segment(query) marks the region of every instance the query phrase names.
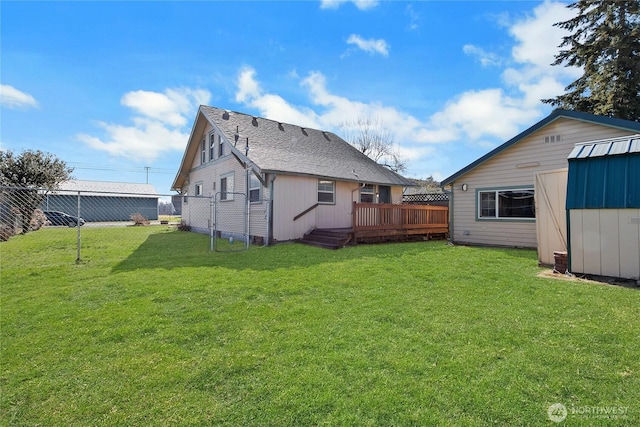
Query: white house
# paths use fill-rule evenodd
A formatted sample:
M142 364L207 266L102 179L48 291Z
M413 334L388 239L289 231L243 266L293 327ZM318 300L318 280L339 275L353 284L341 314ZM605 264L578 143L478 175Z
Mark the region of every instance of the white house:
M352 207L354 202L382 203L401 203L403 187L415 184L369 158L334 133L308 128L208 106L200 106L177 174L171 188L186 196L182 208L182 219L196 231L206 231L212 225L208 200L214 200L216 213L215 221L217 229L232 233L241 232L245 219L249 218L249 236L273 242L301 239L308 231L318 228L349 228L352 222ZM199 204L196 210L194 202Z

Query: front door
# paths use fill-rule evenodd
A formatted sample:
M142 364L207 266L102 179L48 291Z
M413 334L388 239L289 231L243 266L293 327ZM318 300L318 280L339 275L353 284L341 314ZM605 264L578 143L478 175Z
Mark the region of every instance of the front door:
M391 203L391 187L387 186L383 186L381 184L379 187L379 203Z

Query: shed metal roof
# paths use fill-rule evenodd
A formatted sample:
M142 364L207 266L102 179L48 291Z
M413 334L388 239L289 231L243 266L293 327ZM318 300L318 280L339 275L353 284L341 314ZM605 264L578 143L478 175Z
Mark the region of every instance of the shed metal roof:
M618 155L634 153L640 153L640 134L622 137L605 140L581 143L577 144L569 155L567 159L582 159L592 157L599 157L613 155Z
M629 136L577 144L568 157L569 165L566 204L566 209L613 209L640 208L640 134Z

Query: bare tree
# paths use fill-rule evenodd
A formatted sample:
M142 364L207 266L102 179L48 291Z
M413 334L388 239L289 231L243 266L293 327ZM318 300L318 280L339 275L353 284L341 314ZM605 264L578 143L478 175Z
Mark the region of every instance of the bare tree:
M398 173L406 171L406 160L400 156L398 148L395 144L393 136L384 122L378 119L373 119L369 116L362 116L356 120L343 122L340 126L346 141L355 147L360 151L378 163Z

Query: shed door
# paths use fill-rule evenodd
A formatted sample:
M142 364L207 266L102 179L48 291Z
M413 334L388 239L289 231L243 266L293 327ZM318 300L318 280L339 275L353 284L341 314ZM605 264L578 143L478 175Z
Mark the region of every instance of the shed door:
M554 264L554 251L567 251L566 202L567 178L568 174L567 169L556 170L556 171L542 172L535 174L535 187L536 225L539 263L549 265Z

